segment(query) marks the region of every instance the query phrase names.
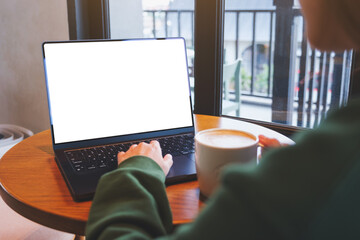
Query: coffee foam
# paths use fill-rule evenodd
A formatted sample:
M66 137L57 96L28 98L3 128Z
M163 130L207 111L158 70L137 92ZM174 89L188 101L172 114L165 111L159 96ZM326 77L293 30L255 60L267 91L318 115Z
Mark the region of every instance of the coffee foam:
M200 134L196 136L196 140L203 144L221 148L238 148L250 146L256 143L256 141L253 136L248 134L244 132L232 130L219 129L215 129L217 130L205 131Z

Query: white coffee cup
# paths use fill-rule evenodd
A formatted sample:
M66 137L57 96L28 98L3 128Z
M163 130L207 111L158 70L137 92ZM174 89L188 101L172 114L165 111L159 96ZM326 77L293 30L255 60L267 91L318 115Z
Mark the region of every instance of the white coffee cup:
M221 129L217 128L215 129L209 129L198 132L195 137L195 153L197 176L201 194L208 198L215 190L219 183L219 175L224 166L228 166L230 164L256 164L257 158L258 137L250 133L244 131L228 129Z

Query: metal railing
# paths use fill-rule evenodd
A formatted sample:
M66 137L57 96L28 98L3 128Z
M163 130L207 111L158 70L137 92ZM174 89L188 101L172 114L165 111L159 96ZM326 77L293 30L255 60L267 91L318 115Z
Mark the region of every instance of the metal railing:
M191 43L190 47L194 47L194 11L192 10L145 10L143 11L145 15L147 14L152 18L151 22L152 24L152 28L151 33L153 38L160 37L169 37L174 36L169 31L169 23L168 21L171 16L175 16L175 18L177 21L176 25L177 33L175 36L179 37L182 36L182 26L181 22L184 15L189 15L191 16L187 18L190 19L190 28L189 33L190 31L191 37L189 38L184 38L186 39ZM157 23L157 19L163 19L163 20L159 22L162 22L164 34L159 35L159 30L161 29L157 26L161 23Z
M313 127L317 125L326 114L327 110L337 107L345 102L348 96L347 89L351 63L352 52L345 52L341 54L327 53L322 53L314 49L311 49L307 41L302 15L299 9L292 9L291 17L287 21L293 21L294 29L293 36L291 37L293 46L292 51L289 56L290 65L294 65L293 71L289 76L290 86L293 88L294 94L288 94L292 99L291 115L296 115L295 119L287 120L287 124L291 124L304 127ZM261 98L273 99L274 95L273 87L274 81L274 71L275 45L276 26L275 22L277 11L271 10L225 10L225 18L231 15L235 17L235 38L230 41L235 52L233 56L233 60L244 57L241 46L245 41L250 51L250 58L242 61L247 61L250 66L250 71L243 70L242 75L248 77L250 81L247 86L243 87L241 94ZM144 10L144 17L150 19L151 25L146 27L151 29L146 37L162 37L181 36L185 38L189 48L193 48L194 44L194 10ZM259 59L258 46L266 46L266 57L267 72L266 87L260 91L256 86L259 80ZM266 42L265 40L258 41L256 35L257 31L258 15L269 15L269 22L263 24L267 24L269 35ZM240 29L242 25L241 18L242 14L247 14L251 19L252 30L250 40L244 40L240 33ZM192 69L192 63L190 62L190 68ZM229 44L228 40L225 44Z

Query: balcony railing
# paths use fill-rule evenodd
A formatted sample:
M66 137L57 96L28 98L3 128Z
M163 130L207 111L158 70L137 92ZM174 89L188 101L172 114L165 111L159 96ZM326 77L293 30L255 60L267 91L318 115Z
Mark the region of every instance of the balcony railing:
M323 119L329 109L335 108L344 103L348 97L348 90L352 51L339 54L331 53L322 53L315 49L311 49L307 41L303 19L299 9L292 9L286 20L292 22L293 26L292 36L277 36L276 24L277 10L225 10L225 24L230 25L234 36L228 36L225 31L225 49L235 49L231 52L225 51L225 59L231 61L239 58L243 58L243 65L250 66L247 68L243 67L241 72L242 80L242 95L272 100L276 99L276 92L273 87L279 76L279 71L274 73L274 68L286 71L286 66L275 65L277 61L273 61L277 56L275 50L275 41L280 37L288 37L291 42L291 47L288 58L290 73L285 81L289 84L287 97L290 98L290 107L286 106L289 116L284 123L305 127L314 127ZM194 10L145 10L144 12L146 37L168 37L181 36L185 38L189 49L193 49L194 43ZM267 16L268 22L261 22L261 27L266 29L268 36L257 37L259 16ZM247 23L251 25L251 29L248 34L240 34L245 14ZM189 65L192 70L193 64L190 60ZM277 109L273 107L272 113L276 113ZM233 18L232 23L226 21Z
M144 27L152 30L147 33L149 37L173 37L177 36L178 37L182 36L187 40L188 46L193 48L194 44L194 10L144 10L144 18L150 18L150 20L145 22L151 23L151 27L150 25ZM184 28L182 22L184 18L188 18L188 25ZM187 33L185 37L184 37L183 33L183 28ZM174 22L176 22L176 26L171 25ZM171 24L169 21L171 18Z

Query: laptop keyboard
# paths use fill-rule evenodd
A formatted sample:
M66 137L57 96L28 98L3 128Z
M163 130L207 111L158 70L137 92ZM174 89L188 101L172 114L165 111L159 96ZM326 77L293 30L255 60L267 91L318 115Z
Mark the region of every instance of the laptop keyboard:
M118 152L123 151L127 151L131 145L141 143L138 141L132 142L110 145L87 148L67 151L65 151L65 155L70 162L76 172L81 172L92 171L100 169L115 168L117 165L117 156ZM178 135L176 136L167 137L155 139L153 139L159 141L161 147L163 155L165 155L169 153L173 156L185 155L194 152L194 135ZM152 140L145 140L143 141L148 143Z

